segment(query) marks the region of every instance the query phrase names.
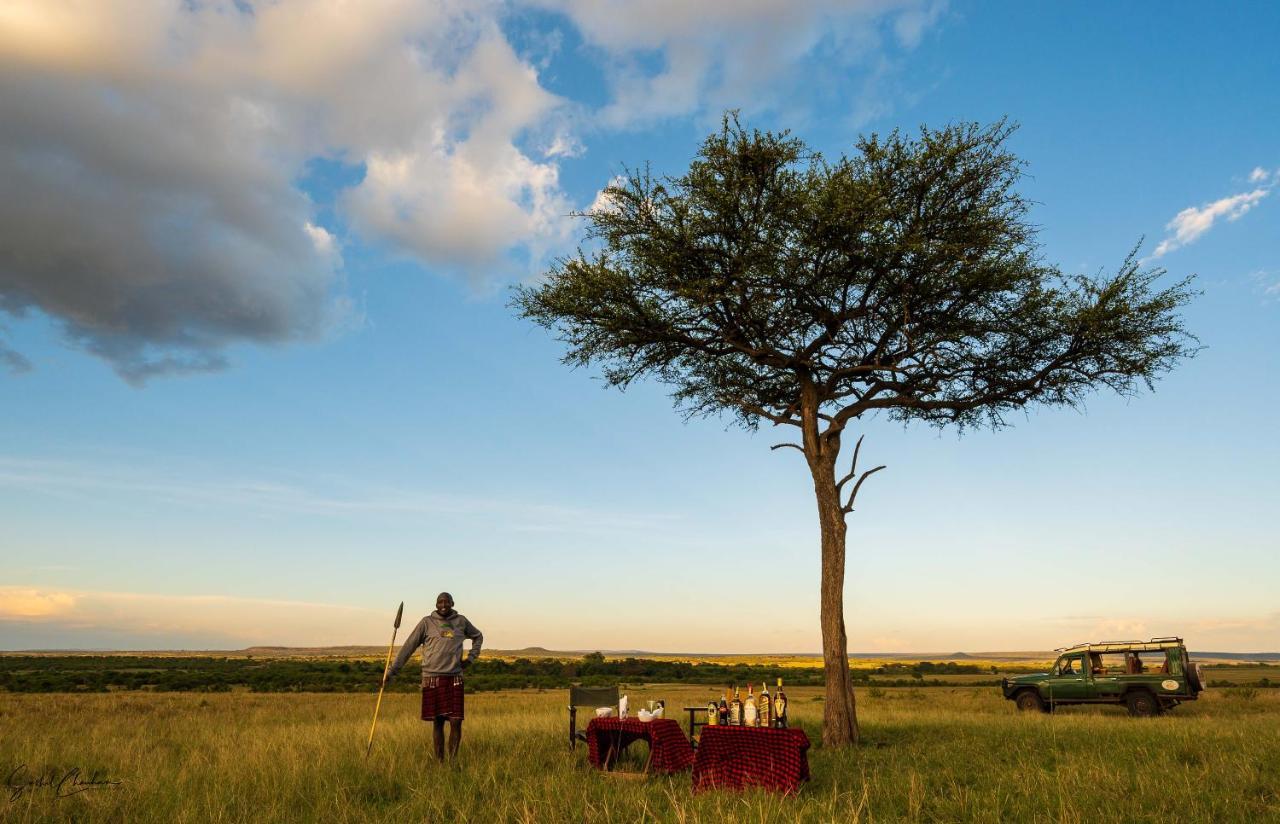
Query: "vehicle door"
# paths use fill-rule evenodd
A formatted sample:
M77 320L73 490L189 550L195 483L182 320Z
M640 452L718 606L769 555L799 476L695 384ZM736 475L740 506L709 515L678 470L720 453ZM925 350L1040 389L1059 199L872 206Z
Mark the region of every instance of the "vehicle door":
M1079 701L1089 699L1088 688L1090 681L1087 677L1088 661L1086 653L1081 652L1061 656L1055 664L1045 684L1047 696L1051 701Z
M1092 698L1099 699L1120 700L1125 685L1121 678L1126 677L1131 667L1128 653L1113 653L1103 654L1093 653L1096 657L1090 687Z

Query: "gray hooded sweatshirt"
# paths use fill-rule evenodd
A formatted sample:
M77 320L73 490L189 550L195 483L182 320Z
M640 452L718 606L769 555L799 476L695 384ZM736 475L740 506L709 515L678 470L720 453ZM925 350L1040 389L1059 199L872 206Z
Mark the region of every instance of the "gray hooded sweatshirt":
M423 646L422 663L422 676L457 675L462 672L461 662L464 637L472 642L468 657L469 662L474 662L479 656L483 639L482 633L463 616L455 611L450 617L444 618L435 610L420 620L408 637L387 674L388 681L397 674L419 646Z

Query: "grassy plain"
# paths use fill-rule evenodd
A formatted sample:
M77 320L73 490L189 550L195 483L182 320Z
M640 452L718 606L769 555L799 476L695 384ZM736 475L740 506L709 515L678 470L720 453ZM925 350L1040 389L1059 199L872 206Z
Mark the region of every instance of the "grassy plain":
M343 694L0 694L0 762L7 776L21 763L29 776L75 768L123 783L58 799L55 788L6 789L0 797L0 821L154 822L365 821L550 822L1031 821L1280 821L1280 690L1216 691L1159 719L1137 720L1114 708L1070 708L1051 715L1020 715L991 688L879 689L859 691L865 745L838 752L818 747L822 703L817 688L791 690L794 719L810 734L813 779L797 797L717 792L691 795L688 774L635 780L601 775L587 767L585 749L566 751L564 691L516 691L469 695L462 759L442 767L426 757L430 730L416 718L416 697L390 694L384 701L373 757L362 758L374 696ZM662 697L673 707L706 701L710 688L655 686L631 689L632 701ZM629 754L637 767L643 744Z

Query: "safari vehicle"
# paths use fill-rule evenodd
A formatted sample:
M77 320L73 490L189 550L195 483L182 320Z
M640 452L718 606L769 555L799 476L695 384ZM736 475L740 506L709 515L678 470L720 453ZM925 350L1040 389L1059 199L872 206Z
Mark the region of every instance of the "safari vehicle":
M1084 644L1057 650L1060 654L1050 672L1002 679L1002 690L1005 698L1013 700L1019 710L1049 712L1059 706L1084 704L1124 704L1132 716L1143 717L1158 715L1184 701L1195 700L1205 685L1200 665L1191 661L1182 638L1168 637L1149 640Z

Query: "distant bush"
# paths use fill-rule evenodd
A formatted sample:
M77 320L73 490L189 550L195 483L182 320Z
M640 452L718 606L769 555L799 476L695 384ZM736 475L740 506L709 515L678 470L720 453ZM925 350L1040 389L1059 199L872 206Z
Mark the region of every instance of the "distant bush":
M383 670L383 660L337 659L126 656L0 656L0 692L80 692L137 691L226 692L237 688L258 693L299 692L366 692L375 690ZM825 683L823 669L707 662L665 661L633 658L607 661L601 653L591 653L577 659L551 658L503 660L483 658L467 670L466 683L469 691L566 688L571 683L598 686L626 683L682 683L702 685L774 684L780 676L787 686L816 686ZM925 673L982 671L975 666L923 662L917 669L893 663L876 669L875 674L899 674L900 678L878 678L871 689L900 686L957 686L944 680L923 678ZM394 692L412 692L419 688L417 662L413 660L387 688ZM864 685L870 683L868 670L853 670L854 679ZM994 679L981 686L998 684Z

